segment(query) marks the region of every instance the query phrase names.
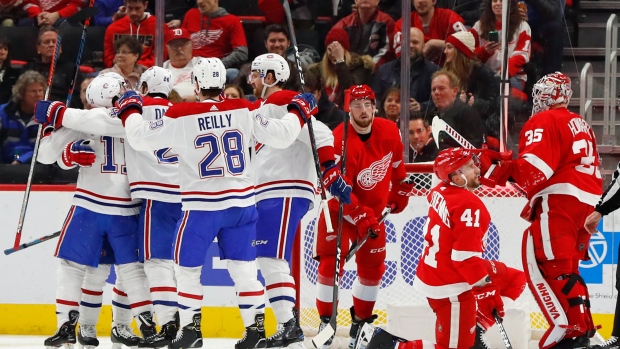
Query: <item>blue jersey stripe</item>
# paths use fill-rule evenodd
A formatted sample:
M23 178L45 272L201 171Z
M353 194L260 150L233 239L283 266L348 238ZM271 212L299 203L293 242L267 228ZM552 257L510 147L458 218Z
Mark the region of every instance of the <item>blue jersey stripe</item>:
M141 205L141 203L132 204L128 204L122 205L124 204L119 204L107 203L99 201L79 194L75 194L73 198L81 199L103 206L113 207L124 208L139 208Z

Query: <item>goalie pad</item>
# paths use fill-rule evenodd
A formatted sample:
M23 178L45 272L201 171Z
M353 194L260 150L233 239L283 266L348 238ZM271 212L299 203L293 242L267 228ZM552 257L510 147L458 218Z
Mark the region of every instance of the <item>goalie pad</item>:
M550 326L539 341L539 347L542 349L547 349L557 344L565 337L568 323L568 319L560 302L547 282L542 275L535 258L533 239L529 230L525 230L522 245L522 251L524 271L526 275L528 285L536 301Z

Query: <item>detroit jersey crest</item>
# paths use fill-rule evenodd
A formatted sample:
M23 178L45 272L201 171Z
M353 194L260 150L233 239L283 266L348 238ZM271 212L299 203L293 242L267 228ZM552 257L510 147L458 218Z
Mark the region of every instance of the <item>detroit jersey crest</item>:
M365 190L370 190L374 188L378 182L380 182L386 175L391 162L392 156L392 152L390 152L381 159L374 162L367 168L363 170L358 174L357 179L358 184Z

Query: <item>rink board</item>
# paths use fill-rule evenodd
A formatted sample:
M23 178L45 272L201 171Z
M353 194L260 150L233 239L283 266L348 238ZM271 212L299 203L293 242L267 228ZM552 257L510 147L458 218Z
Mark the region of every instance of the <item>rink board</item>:
M0 295L0 333L45 335L53 332L56 326L54 310L57 259L52 256L57 240L52 240L8 256L0 257L3 280ZM581 269L590 289L595 322L603 325L602 334L606 336L610 335L617 292L614 288L615 265L617 256L617 246L620 239L620 215L614 215L605 218L601 227L601 234L596 236L590 247L591 254L596 255L592 262ZM203 314L211 318L203 330L204 336L237 337L242 334L242 327L231 282L225 269L225 265L217 256L217 249L212 246L203 273L204 295ZM73 186L33 186L22 236L22 243L58 231L70 206ZM23 196L23 186L0 185L0 248L5 249L13 245L20 207ZM401 226L413 216L424 216L419 212L424 205L424 198L413 196L409 208L402 214L389 217L395 226ZM98 330L102 333L109 333L111 320L110 297L111 286L109 284L104 294L104 305ZM514 240L520 243L521 223L517 223L519 209L515 213L515 223L494 222L498 227L504 224L512 224L519 237ZM501 199L494 202L490 208L492 216L494 210L504 210ZM273 316L267 315L268 331L274 329ZM510 242L501 248L516 249L520 246ZM506 234L499 228L500 237ZM311 211L307 217L315 217ZM310 219L304 219L305 224Z

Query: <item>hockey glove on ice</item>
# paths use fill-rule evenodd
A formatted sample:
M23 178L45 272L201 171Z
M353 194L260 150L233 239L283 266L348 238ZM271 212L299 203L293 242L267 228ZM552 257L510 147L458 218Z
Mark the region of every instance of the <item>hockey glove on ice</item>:
M290 112L293 112L299 116L302 127L312 115L315 115L318 111L317 102L313 94L308 92L296 95L287 106L287 110Z
M392 207L391 213L396 214L402 212L406 207L409 201L409 197L413 194L412 192L414 185L413 177L407 177L402 181L396 184L392 183L392 187L389 194L388 199L388 206Z
M48 125L52 126L54 130L62 127L62 121L63 117L66 107L64 103L55 101L41 100L36 103L35 108L35 113L34 117L36 122L44 125L44 127Z
M381 231L379 224L377 220L373 211L369 207L363 206L359 206L348 213L348 214L358 230L358 234L363 238L369 233L372 233L371 238L375 238L380 235Z
M486 330L496 323L493 314L493 310L496 309L500 317L504 317L505 314L504 309L504 305L500 293L500 289L498 286L491 283L481 287L474 287L472 291L477 302L477 323Z
M85 167L91 167L95 160L96 159L95 152L90 146L90 140L79 140L70 143L66 146L62 154L62 160L64 165L69 168L73 168L77 165Z
M130 90L122 94L116 102L115 105L118 109L118 113L117 116L121 119L124 127L125 122L129 115L133 113L142 113L143 102L141 97L136 91Z
M338 198L339 201L345 204L351 204L351 197L352 187L348 185L342 176L340 171L339 166L334 163L325 168L322 178L324 188L327 188L331 195Z

